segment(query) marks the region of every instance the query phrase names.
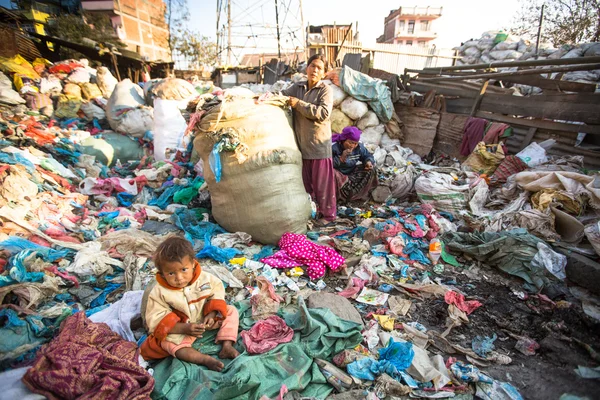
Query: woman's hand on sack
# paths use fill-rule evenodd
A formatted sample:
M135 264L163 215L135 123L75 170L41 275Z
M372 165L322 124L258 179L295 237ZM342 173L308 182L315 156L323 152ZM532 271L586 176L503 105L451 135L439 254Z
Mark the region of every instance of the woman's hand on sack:
M365 164L364 170L369 171L373 169L373 165L371 161L367 161Z

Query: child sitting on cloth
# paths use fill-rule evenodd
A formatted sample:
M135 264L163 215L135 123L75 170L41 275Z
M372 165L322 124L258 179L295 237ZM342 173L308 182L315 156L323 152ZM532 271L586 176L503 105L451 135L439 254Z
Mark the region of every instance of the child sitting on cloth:
M154 263L159 271L156 275L156 283L149 293L145 316L145 320L150 334L148 339L142 344L141 353L146 360L164 358L170 355L181 360L205 366L212 370L221 371L225 365L218 360L202 353L191 347L195 340L201 337L205 330L219 329L215 341L222 344L222 349L218 356L223 359L233 359L240 354L233 346L238 336L239 316L237 310L232 306L227 305L224 299L225 292L223 283L212 274L202 271L200 264L196 261L192 245L186 239L179 237L170 237L159 245L154 256Z

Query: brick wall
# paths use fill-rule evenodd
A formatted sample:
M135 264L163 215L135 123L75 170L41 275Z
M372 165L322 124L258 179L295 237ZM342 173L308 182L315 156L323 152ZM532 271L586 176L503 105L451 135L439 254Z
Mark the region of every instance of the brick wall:
M139 49L140 54L147 57L151 60L160 60L171 61L168 44L168 35L167 26L164 19L164 15L166 6L163 0L119 0L122 16L123 26L126 36L123 40L127 45L128 49L135 51ZM117 3L115 0L115 10L120 11Z

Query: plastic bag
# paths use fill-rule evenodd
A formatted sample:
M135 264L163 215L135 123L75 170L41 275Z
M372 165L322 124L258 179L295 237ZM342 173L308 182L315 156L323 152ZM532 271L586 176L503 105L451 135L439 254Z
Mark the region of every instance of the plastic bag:
M0 103L11 105L25 104L26 100L21 97L18 92L9 87L0 87Z
M331 128L333 133L341 133L344 128L348 126L352 126L353 124L352 120L346 116L341 110L337 109L333 109L331 116Z
M86 100L90 100L102 97L102 93L97 84L91 83L84 83L80 85L83 97Z
M76 69L71 73L67 79L67 81L79 84L84 83L89 83L90 81L90 75L88 71L84 68L75 68Z
M409 342L395 342L393 338L391 338L387 346L379 350L379 361L388 361L400 371L406 369L411 365L414 355L413 344Z
M97 84L103 95L105 99L110 99L113 92L117 84L120 82L115 78L107 67L102 66L97 69L97 76L96 78Z
M600 221L593 224L586 226L584 230L585 235L591 244L598 255L600 256Z
M515 155L518 157L530 167L535 167L544 163L548 161L545 149L535 142L533 142L524 149Z
M183 146L183 138L187 125L178 107L178 101L174 100L164 100L158 97L154 101L154 125L153 129L154 141L154 156L157 161L162 161L166 159L166 155L167 149L175 149L186 150Z
M391 138L390 137L387 133L384 133L381 138L380 142L380 146L384 148L385 149L391 149L397 147L395 146L400 146L401 143L399 139Z
M221 179L222 169L222 165L220 156L220 152L222 151L223 146L223 142L216 142L209 156L209 163L212 172L215 177L215 182L219 183Z
M357 100L352 97L347 97L341 104L341 109L343 113L347 115L350 119L354 120L358 120L364 116L368 112L368 108L367 103Z
M78 118L78 112L81 106L82 102L81 97L72 96L63 94L64 95L60 95L58 101L54 115L57 118L67 119Z
M249 299L252 306L252 318L255 320L260 320L276 314L279 309L279 304L283 301L282 297L276 294L273 285L263 276L259 276L257 279L258 293L254 295Z
M166 78L161 80L148 83L148 90L144 86L144 94L148 105L154 105L154 100L158 98L165 100L176 100L184 103L182 107L185 107L190 99L198 96L198 93L192 84L182 79L174 78Z
M66 95L76 98L82 99L82 95L81 88L77 84L71 83L67 83L64 87L62 92Z
M566 279L565 269L567 264L567 258L566 256L553 251L549 246L542 242L537 244L538 252L534 257L532 261L532 266L538 268L544 268L557 278L561 280Z
M24 95L26 101L27 107L33 110L38 110L53 104L49 96L45 94L34 92L29 92Z
M487 174L488 176L492 175L504 158L504 152L502 147L502 143L487 145L483 142L480 142L466 160L464 161L463 166L468 166L475 172L479 174Z
M469 185L455 185L452 176L435 172L429 172L418 177L415 183L415 189L420 201L425 204L430 204L439 211L445 211L453 213L467 209L470 198L469 191Z
M359 129L363 131L368 128L376 126L380 124L379 120L374 112L369 110L357 123L356 125Z
M340 105L347 97L348 96L340 87L336 85L332 82L328 80L327 80L322 81L326 84L331 88L333 97L333 106L336 107Z
M106 106L107 118L112 129L118 132L131 135L135 137L141 137L153 127L153 110L144 106L145 102L142 89L137 85L133 83L129 79L125 79L117 84Z
M50 75L46 78L42 78L40 82L40 92L46 94L44 93L57 92L62 92L63 88L62 84L60 79L54 75Z
M87 102L83 102L80 107L81 111L85 114L86 118L90 120L96 119L101 120L106 118L106 113L102 108L95 104L91 101Z
M364 145L369 145L380 146L382 138L385 131L385 126L381 124L380 125L373 127L365 129L362 134L360 140Z

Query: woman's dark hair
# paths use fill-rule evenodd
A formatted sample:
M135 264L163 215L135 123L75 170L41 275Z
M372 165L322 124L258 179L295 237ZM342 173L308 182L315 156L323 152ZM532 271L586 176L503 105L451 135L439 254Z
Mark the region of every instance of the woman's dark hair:
M309 58L306 65L307 65L307 67L315 60L320 60L323 62L324 66L324 72L327 73L329 69L329 64L324 54L315 54Z

